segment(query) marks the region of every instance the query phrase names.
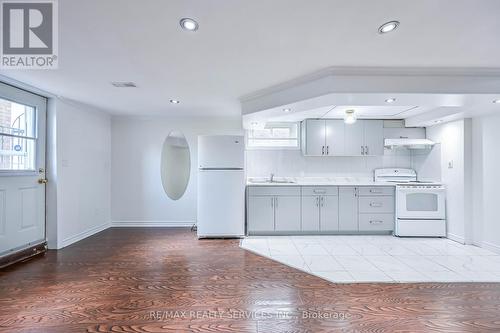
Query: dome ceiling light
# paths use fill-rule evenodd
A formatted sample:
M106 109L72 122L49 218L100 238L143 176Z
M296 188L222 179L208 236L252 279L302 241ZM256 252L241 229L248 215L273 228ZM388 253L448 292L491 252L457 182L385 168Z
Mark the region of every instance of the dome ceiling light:
M353 124L356 122L357 118L355 112L355 110L351 109L345 111L344 120L345 124Z

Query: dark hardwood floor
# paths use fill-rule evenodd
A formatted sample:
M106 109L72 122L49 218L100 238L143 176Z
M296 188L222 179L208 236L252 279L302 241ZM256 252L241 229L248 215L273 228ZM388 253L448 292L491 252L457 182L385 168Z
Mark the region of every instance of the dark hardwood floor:
M45 256L0 270L0 331L9 332L267 332L500 332L500 284L486 283L356 284L334 284L253 254L239 248L237 240L199 240L187 229L109 229L59 251L49 251Z

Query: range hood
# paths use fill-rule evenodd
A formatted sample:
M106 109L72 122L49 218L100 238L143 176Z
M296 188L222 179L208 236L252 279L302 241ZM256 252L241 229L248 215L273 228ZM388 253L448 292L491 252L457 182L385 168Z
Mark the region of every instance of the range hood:
M398 139L384 139L384 146L389 149L399 149L403 148L408 149L430 149L436 144L432 141L427 139L413 139L402 138Z

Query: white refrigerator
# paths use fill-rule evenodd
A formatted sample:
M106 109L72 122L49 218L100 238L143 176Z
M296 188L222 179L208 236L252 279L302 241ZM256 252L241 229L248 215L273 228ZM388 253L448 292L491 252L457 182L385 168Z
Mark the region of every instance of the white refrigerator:
M218 135L198 136L198 179L197 230L198 238L234 238L243 237L245 232L244 217L245 187L244 156L244 136Z

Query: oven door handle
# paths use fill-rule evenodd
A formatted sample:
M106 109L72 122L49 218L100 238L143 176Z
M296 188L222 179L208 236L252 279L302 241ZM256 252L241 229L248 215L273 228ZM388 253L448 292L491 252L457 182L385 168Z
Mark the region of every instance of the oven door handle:
M398 192L411 193L434 192L434 193L439 192L445 192L445 188L398 188L397 190Z

